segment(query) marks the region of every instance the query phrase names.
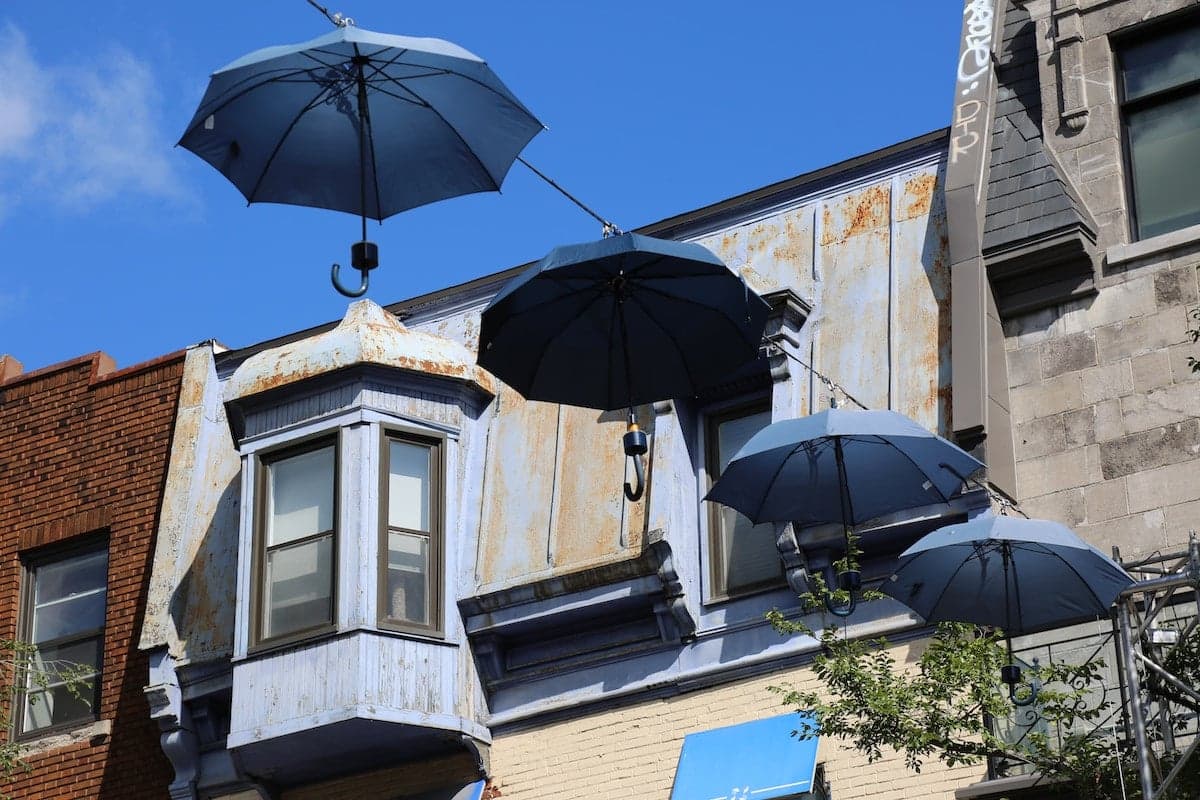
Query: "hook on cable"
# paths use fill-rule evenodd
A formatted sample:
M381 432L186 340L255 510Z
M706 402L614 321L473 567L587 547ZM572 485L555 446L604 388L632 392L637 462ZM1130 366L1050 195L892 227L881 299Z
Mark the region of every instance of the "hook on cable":
M354 298L362 296L369 289L369 271L378 266L378 248L375 243L364 240L351 245L351 266L361 273L361 285L356 289L348 289L339 280L340 265L336 263L332 264L331 275L331 281L335 289L344 296Z

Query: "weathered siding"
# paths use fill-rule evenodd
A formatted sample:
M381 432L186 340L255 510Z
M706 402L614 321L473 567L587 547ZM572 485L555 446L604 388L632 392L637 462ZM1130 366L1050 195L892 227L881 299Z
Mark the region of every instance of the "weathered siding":
M473 721L479 713L474 693L463 688L459 646L383 635L364 631L286 649L237 664L234 675L230 746L237 747L266 738L351 718L374 719L477 733L483 732Z

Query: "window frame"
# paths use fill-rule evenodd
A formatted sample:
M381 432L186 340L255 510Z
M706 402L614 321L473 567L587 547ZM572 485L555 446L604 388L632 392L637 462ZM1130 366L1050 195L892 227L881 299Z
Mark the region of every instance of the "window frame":
M1163 106L1187 97L1200 95L1200 77L1130 100L1126 98L1123 52L1131 47L1150 42L1178 28L1200 28L1200 14L1192 8L1180 12L1159 17L1126 31L1113 34L1110 38L1117 110L1119 124L1124 185L1125 206L1127 211L1129 242L1147 241L1189 227L1185 226L1144 237L1140 235L1135 190L1135 170L1129 120L1130 114Z
M721 603L787 587L787 583L781 560L779 574L770 580L764 580L730 591L728 584L724 554L719 538L722 528L721 514L724 506L714 501L704 501L708 507L706 516L707 528L705 537L708 555L707 581L708 585L706 603ZM705 491L710 490L719 476L719 426L726 422L763 412L772 415L772 398L770 394L763 394L756 397L746 398L710 411L703 416L704 466L707 486Z
M32 640L35 617L36 570L43 567L93 553L104 552L106 561L104 588L105 603L103 621L99 628L50 640L55 646L93 639L97 640L98 661L92 683L92 701L89 715L31 730L25 730L28 687L21 685L25 683L24 674L17 678L18 688L13 698L11 733L15 741L32 741L94 723L99 719L105 669L105 655L109 606L108 601L109 575L111 568L111 554L107 532L83 535L66 543L46 546L20 555L21 576L20 581L18 623L18 642L33 646Z
M378 557L375 571L377 592L376 625L381 630L443 638L445 634L443 594L445 583L445 518L446 504L445 481L447 436L400 426L380 425L379 450ZM390 444L394 441L430 447L429 508L430 532L398 528L400 532L427 534L429 538L428 597L428 623L423 624L392 618L385 613L389 606L388 590L389 509Z
M252 544L253 551L251 577L252 582L248 652L253 653L320 637L335 633L337 629L339 603L338 588L340 573L340 541L342 434L339 430L320 432L254 454L254 498ZM268 476L272 463L330 447L334 448L332 493L333 497L331 543L331 601L329 621L284 634L268 637L263 637L264 623L265 576L267 552L267 508ZM315 539L326 534L322 532L286 544L294 545Z

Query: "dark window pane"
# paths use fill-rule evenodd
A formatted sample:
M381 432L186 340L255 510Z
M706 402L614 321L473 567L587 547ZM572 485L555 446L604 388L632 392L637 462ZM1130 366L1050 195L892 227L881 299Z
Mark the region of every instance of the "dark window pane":
M1200 26L1194 26L1166 34L1122 49L1120 60L1123 73L1125 99L1132 100L1200 78Z
M1133 189L1139 238L1145 238L1200 223L1200 128L1200 93L1168 103L1128 114L1127 121L1132 168Z
M744 516L732 509L722 506L714 517L717 529L712 540L724 569L723 581L726 594L771 582L782 574L782 566L775 543L774 526L770 523L754 525ZM733 457L749 439L771 421L770 412L765 410L720 422L717 431L717 465L722 473Z
M263 637L268 638L332 622L332 536L326 536L300 544L281 547L268 552L266 559L264 601L265 615Z
M35 604L38 605L80 593L105 588L107 571L107 551L99 551L79 555L39 566L34 569L35 593Z
M28 678L26 685L34 689L45 688L77 678L98 674L101 665L100 638L97 637L60 646L39 647L32 659L31 664L33 672Z
M429 537L393 532L388 533L388 555L387 582L385 599L387 618L394 620L428 625L428 609Z
M32 642L36 644L57 639L74 634L95 630L103 627L105 612L105 591L101 589L59 600L35 608L32 635Z
M97 698L97 686L83 686L75 694L64 686L27 693L25 697L25 704L23 732L32 732L53 726L91 719L95 716L93 711Z

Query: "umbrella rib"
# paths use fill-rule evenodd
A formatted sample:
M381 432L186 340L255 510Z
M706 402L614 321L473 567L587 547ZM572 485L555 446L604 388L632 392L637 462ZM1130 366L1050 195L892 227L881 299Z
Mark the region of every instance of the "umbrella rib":
M496 179L476 154L474 150L457 128L447 120L443 114L418 93L403 84L398 80L389 76L388 82L397 84L418 98L424 106L444 124L462 144L467 155L481 168L493 185L493 190L500 190L500 181Z
M689 363L683 348L673 333L666 328L651 314L649 310L637 295L631 293L628 299L637 304L646 315L648 320L661 330L679 354L680 361L688 377L689 382L694 392L704 387L697 386ZM669 295L665 296L674 297Z
M925 621L938 621L933 619L934 614L945 598L947 589L966 565L974 556L968 556L961 561L950 576L945 582L945 587L938 597L934 604L930 608L930 612ZM924 555L923 551L905 566L910 566L920 555Z
M427 103L419 99L415 100L383 89L379 84L386 82L396 83L402 89L417 97L414 93L385 71L387 67L394 66L408 50L402 48L393 58L377 63L373 60L369 61L372 71L371 78L365 78L370 88L389 97L421 107L428 107ZM379 75L383 75L383 81L373 81ZM423 66L404 63L405 66ZM406 76L405 81L411 77L420 77L418 76ZM376 52L383 52L382 49Z
M762 495L758 503L755 517L746 516L756 524L767 521L758 518L767 499L780 476L788 461L799 451L807 448L807 442L801 442L794 447L780 462L774 473L767 482Z
M930 486L941 500L942 503L949 503L949 498L941 492L935 481L933 481L931 477L914 459L901 449L881 436L876 436L877 442L890 447L902 456L922 475L929 480ZM866 438L858 441L867 442Z
M574 324L585 317L586 311L596 304L603 296L603 291L598 291L595 297L591 299L569 324L556 334L561 337ZM529 385L531 392L536 382L541 370L544 366L547 353L547 348L542 348L530 378Z
M223 91L220 97L214 98L197 110L196 117L202 121L196 124L201 125L204 119L220 111L231 103L248 93L272 83L284 82L296 75L305 74L308 70L299 68L284 70L279 70L279 74L254 83L250 86L245 86L230 96L234 89L262 76L266 73L259 73L249 76ZM187 132L194 130L196 125Z
M272 164L274 159L301 118L309 111L316 107L322 101L322 96L329 91L331 87L323 86L316 96L298 112L284 132L279 138L258 177L251 192L247 194L248 202L253 202L253 199Z
M655 294L670 300L704 308L714 311L716 315L732 326L742 341L746 342L756 349L759 344L758 339L748 342L744 334L744 327L730 317L718 307L713 306L687 300L676 295L653 286L647 282L655 279L635 278L637 286L643 291Z
M1066 566L1069 571L1076 576L1098 604L1101 603L1101 599L1088 582L1078 570L1054 550L1048 547L1044 547L1040 549L1035 549L1029 546L1028 542L1015 542L1012 547L1015 549L1023 549L1033 552L1037 552L1051 556L1059 561Z

